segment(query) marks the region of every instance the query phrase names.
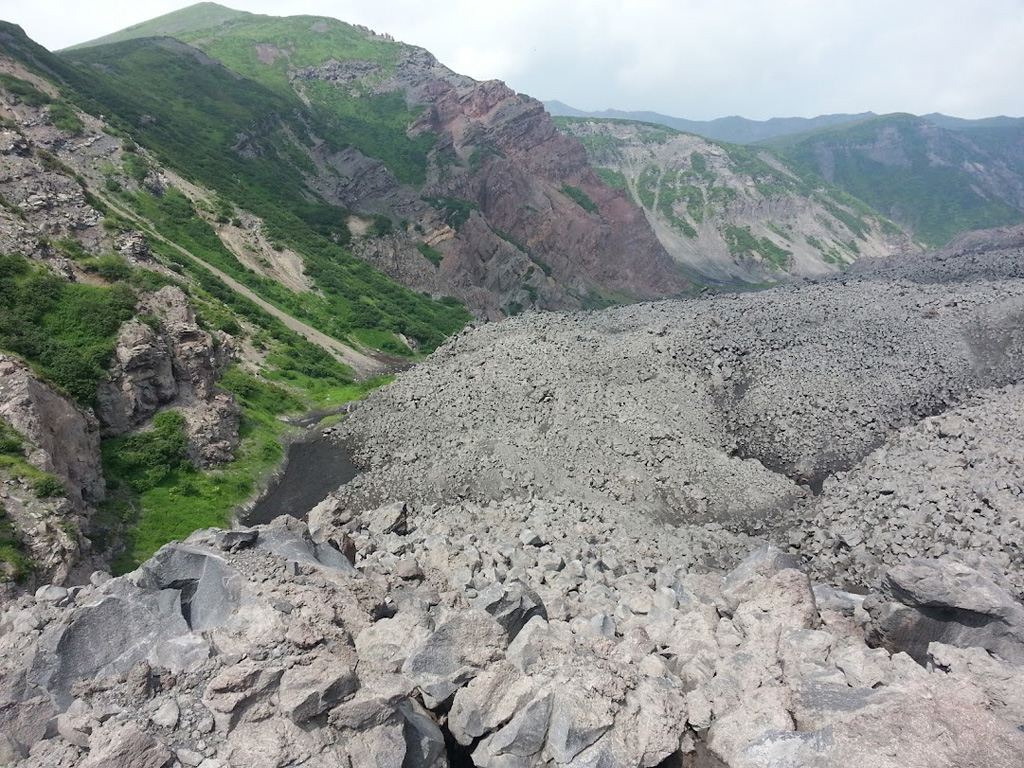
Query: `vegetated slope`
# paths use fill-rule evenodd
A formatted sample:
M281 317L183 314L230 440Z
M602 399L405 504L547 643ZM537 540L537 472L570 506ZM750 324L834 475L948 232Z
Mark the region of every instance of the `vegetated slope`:
M89 41L70 46L63 50L74 50L80 48L115 43L133 39L153 37L173 37L178 34L191 32L197 29L212 27L234 19L239 19L249 15L245 12L235 10L210 2L202 2L126 28L117 32Z
M962 124L956 129L943 127L926 118L895 113L839 127L773 140L767 143L799 167L809 169L874 207L901 225L919 239L932 246L940 246L962 231L1012 224L1024 220L1024 124L1012 121L1007 125Z
M277 176L296 216L411 287L433 294L448 293L462 299L479 315L495 318L528 307L569 308L684 292L689 286L630 200L595 177L579 144L558 134L540 103L494 82L480 83L451 72L425 51L332 19L305 17L226 16L209 26L210 4L203 5L189 26L187 10L142 26L140 34L172 28L179 43L144 38L68 51L65 56L80 67L75 87L172 166L249 209L254 194L272 197ZM192 76L204 83L213 107L204 120L187 107ZM196 117L211 130L189 137L189 126ZM139 94L147 91L155 97L147 104Z
M313 405L326 407L363 394L371 384L353 384L353 370L341 361L355 359L381 372L397 358L347 346L360 340L410 355L393 331L409 305L429 313L422 340L443 339L445 317L456 330L469 316L459 305L434 302L399 285L351 256L353 281L375 305L391 311L385 326L379 318L344 325L328 311L330 298L297 285L296 292L244 268L218 236L217 228L244 231L244 243L265 244L265 223L205 189L181 181L132 140L74 106L67 83L68 67L9 27L3 27L0 72L0 480L5 491L0 511L0 594L44 580L64 581L106 566L117 556L121 567L130 567L166 542L208 525L228 525L233 509L256 492L259 479L284 457L279 438L288 429L278 416ZM286 310L269 311L216 276L230 272ZM339 340L322 346L308 341L328 338L310 325L318 325ZM265 260L295 256L267 247Z
M630 111L614 109L595 111L580 110L556 100L544 102L546 108L553 116L566 117L627 120L633 122L653 123L687 133L693 133L713 140L741 144L746 144L874 117L874 113L820 115L812 118L793 117L787 118L772 118L761 121L735 116L723 117L708 121L689 120L649 111Z
M280 115L291 115L293 103L229 71L181 43L166 39L148 47L133 41L119 45L116 67L79 69L48 53L11 28L12 54L41 70L54 73L66 96L123 127L130 127L143 146L153 145L157 159L218 191L208 224L180 190L163 195L166 184L155 176L136 193L124 193L121 205L150 218L158 231L192 250L282 308L341 341L353 337L394 352L410 354L395 332L428 351L470 317L456 302L438 302L399 285L345 249L346 224L335 208L306 202L303 170L295 165L293 141L282 142L273 133ZM243 266L215 232L240 217L239 205L262 218L249 224L280 249L286 244L302 254L306 272L320 291L297 293ZM264 125L271 134L246 159L238 147L240 132ZM89 171L112 195L124 192L100 158ZM125 156L136 181L145 183L150 171L149 159L130 151ZM122 134L130 149L136 141Z
M592 165L607 183L624 188L644 211L667 251L699 281L714 284L775 282L792 276L811 277L837 272L861 257L875 257L916 250L916 246L894 224L843 192L805 174L801 176L767 151L716 142L648 123L580 118L556 118L559 129L583 142Z

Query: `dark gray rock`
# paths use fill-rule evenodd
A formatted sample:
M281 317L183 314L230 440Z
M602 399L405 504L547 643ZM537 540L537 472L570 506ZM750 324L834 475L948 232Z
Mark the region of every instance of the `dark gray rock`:
M222 626L229 622L246 598L243 578L221 557L209 550L183 545L173 544L164 547L137 571L134 577L140 587L158 590L170 589L178 590L181 614L190 629L199 632Z
M980 573L960 563L949 561L915 560L890 570L882 582L880 595L866 600L864 606L871 616L870 641L894 652L905 651L921 664L927 660L929 643L936 642L961 647L977 646L1009 661L1024 664L1024 607L1006 591Z
M483 609L492 615L508 634L509 640L513 639L532 617L538 616L546 620L548 616L541 598L531 589L520 581L512 581L501 584L494 584L484 590L470 602L472 606Z
M291 516L283 515L274 520L262 530L256 546L290 562L306 564L319 568L325 566L344 573L356 574L357 572L347 557L326 540L318 544L310 534L306 525Z

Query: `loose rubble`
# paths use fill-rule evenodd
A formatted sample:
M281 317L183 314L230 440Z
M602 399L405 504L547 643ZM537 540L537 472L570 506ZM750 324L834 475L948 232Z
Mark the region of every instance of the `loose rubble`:
M134 573L113 580L99 574L84 588L45 587L12 605L0 620L0 764L26 766L396 766L639 766L721 764L732 766L975 765L1011 767L1023 752L1022 608L983 576L951 561L918 561L890 573L884 605L812 583L792 556L761 546L727 576L667 560L637 561L629 538L612 539L590 552L576 530L538 544L519 540L522 515L533 525L529 505L512 502L483 510L469 503L448 509L401 507L405 525L382 533L380 522L395 519L395 507L338 516L329 502L312 514L312 528L287 516L255 529L197 532L184 543L168 545ZM886 632L892 616L928 606L949 613L979 588L1009 630L983 652L968 624L924 645L923 667L899 647L868 647L863 630ZM929 629L918 625L915 640L927 640Z
M122 578L97 573L83 586L44 585L0 613L0 765L227 768L237 766L435 767L727 766L731 768L1020 766L1024 743L1024 606L1020 603L1021 280L990 277L985 265L956 281L867 277L687 303L666 303L586 315L530 317L465 333L354 411L330 436L350 442L365 471L308 512L306 523L287 516L251 529L198 531ZM1020 259L1015 245L1002 258Z

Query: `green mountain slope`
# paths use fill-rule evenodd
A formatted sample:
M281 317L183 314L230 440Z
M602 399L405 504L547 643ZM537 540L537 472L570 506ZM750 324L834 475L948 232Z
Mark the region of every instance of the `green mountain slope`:
M235 73L177 41L166 39L131 41L73 52L68 59L82 67L68 78L84 104L96 112L114 113L110 121L153 150L161 162L215 190L237 205L263 218L270 238L303 254L307 271L323 294L293 296L267 281L260 280L219 247L222 257L217 264L265 297L338 338L360 330L399 331L430 350L463 324L468 316L451 305L434 302L379 274L345 248L349 237L342 212L316 197L306 183L306 176L315 170L302 149L302 138L311 143L308 132L310 117L297 97L280 94ZM321 135L330 133L329 127L314 122ZM168 226L179 223L171 215Z
M91 41L69 46L67 50L127 41L140 38L169 36L173 37L197 30L215 27L229 21L243 18L253 15L246 12L234 10L211 2L205 2L192 5Z
M956 130L946 129L924 118L897 114L764 142L798 166L822 176L892 218L929 245L939 246L962 231L1013 224L1024 220L1024 126L974 126Z

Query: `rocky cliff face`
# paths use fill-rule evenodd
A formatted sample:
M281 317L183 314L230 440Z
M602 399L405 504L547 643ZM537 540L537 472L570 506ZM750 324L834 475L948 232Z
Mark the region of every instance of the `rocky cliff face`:
M896 227L854 201L840 199L832 189L814 186L766 151L715 143L702 137L644 123L576 119L558 121L564 132L579 139L587 149L589 162L612 183L620 185L643 211L665 249L697 279L710 284L784 281L792 277L816 277L836 273L859 258L919 251L919 247Z
M99 424L92 414L74 405L36 377L26 365L8 355L0 355L0 416L31 442L33 447L26 455L30 463L40 469L57 475L64 481L68 496L78 507L103 500L105 489L99 458Z
M351 209L411 222L399 260L393 243L364 240L357 251L387 273L420 290L446 289L484 317L497 318L514 307L565 309L625 298L649 298L683 293L690 285L664 250L640 211L622 192L607 187L590 169L580 144L558 133L541 103L515 93L498 81L478 82L451 72L426 51L404 46L393 71L366 61L331 62L297 72L292 81L300 91L307 82L329 83L340 91L378 95L398 91L423 112L408 130L411 137L428 133L437 137L430 154L426 184L418 190L402 184L382 164L350 148L338 153L314 150L314 160L334 174L310 182L330 200ZM430 275L428 261L413 249L417 241L434 249L443 258ZM453 228L449 205L457 200L468 208Z
M687 285L669 260L638 209L620 192L605 186L589 168L583 148L575 141L559 134L539 102L517 95L502 83L490 82L454 88L431 102L428 110L410 130L428 129L440 134L459 158L478 157L479 169L463 179L437 179L432 191L474 199L494 230L510 234L535 261L550 265L554 279L567 282L569 291L601 290L621 292L643 298L682 291ZM570 187L583 191L582 197L574 198L566 190Z
M141 315L153 318L153 325L135 318L122 326L108 377L100 386L97 395L97 412L106 434L119 435L137 428L149 421L158 409L168 407L179 409L185 417L192 459L201 467L230 461L238 441L240 410L231 395L217 388L217 380L232 358L231 338L221 333L216 336L201 329L185 294L178 287L168 286L144 298L139 308Z
M34 468L57 478L61 486L44 490L39 479L25 478L13 467L0 467L0 518L18 542L19 551L33 563L32 571L13 575L0 568L0 601L5 595L8 578L17 575L33 584L36 578L62 584L71 577L73 569L89 557L90 545L81 533L88 530L93 505L104 499L105 489L99 449L99 425L92 413L78 407L41 380L22 362L7 355L0 355L0 419L21 435L23 458ZM0 564L9 564L5 556Z

